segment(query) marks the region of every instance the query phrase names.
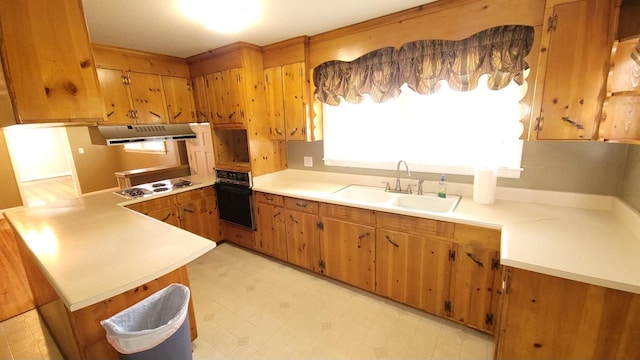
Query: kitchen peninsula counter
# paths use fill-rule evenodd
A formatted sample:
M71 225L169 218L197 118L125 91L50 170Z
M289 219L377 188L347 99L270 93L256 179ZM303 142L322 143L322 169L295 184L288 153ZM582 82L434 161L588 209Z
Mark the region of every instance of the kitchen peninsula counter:
M472 199L472 185L448 183L448 193L463 196L456 210L450 213L432 213L349 202L332 197L332 193L352 184L382 187L381 180L394 182L396 178L388 178L290 169L253 178L253 190L280 195L335 204L359 207L373 210L492 228L501 230L501 264L512 267L619 290L640 294L640 225L640 214L619 198L611 196L580 194L509 188L498 188L495 203L490 205L475 204ZM425 192L437 192L437 182L424 182ZM418 179L402 178L403 185L417 183Z
M143 198L128 199L107 191L37 207L8 210L3 214L16 234L23 258L28 273L30 269L37 274L29 279L33 289L34 281L45 290L34 292L35 302L44 318L69 315L70 323L52 331L55 338L69 326L76 337L77 349L69 350L67 340L55 339L67 358L92 358L106 356L105 351L117 356L114 350L105 348L105 344L78 341L86 335L74 326L88 313L103 319L110 317L118 308L122 310L154 292L165 284L161 280L188 283L185 265L216 247L215 242L125 208L129 204L212 185L216 176L187 176L182 178L191 180L194 185ZM100 337L107 343L103 332Z

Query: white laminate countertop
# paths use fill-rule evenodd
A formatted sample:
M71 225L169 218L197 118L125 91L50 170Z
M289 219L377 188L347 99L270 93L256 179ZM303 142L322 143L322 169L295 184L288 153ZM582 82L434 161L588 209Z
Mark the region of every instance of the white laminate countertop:
M354 206L376 210L499 229L502 231L501 252L501 264L601 286L640 294L640 213L618 198L611 196L593 195L509 188L498 188L495 203L490 205L475 204L472 199L472 185L448 183L448 193L462 195L462 199L453 213L430 213L347 202L331 197L332 193L352 184L382 187L381 181L396 181L388 178L290 169L253 178L253 190L337 204ZM425 191L436 192L437 182L425 182ZM416 183L418 179L402 179L403 187L408 183Z
M216 176L181 176L192 181L192 186L145 198L129 200L107 191L39 207L14 209L5 212L4 216L24 240L35 256L40 268L71 312L107 299L162 276L190 262L214 248L216 244L212 241L123 207L129 204L212 185Z

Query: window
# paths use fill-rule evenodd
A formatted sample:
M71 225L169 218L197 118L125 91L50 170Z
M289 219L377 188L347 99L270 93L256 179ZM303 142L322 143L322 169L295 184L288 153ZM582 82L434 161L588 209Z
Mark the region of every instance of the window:
M490 90L484 85L488 75L483 75L476 89L462 92L450 90L445 82L441 82L441 91L430 95L421 95L403 86L398 97L379 104L366 97L359 105L343 101L337 106L323 104L324 132L324 159L326 165L384 169L395 169L399 160L405 160L413 171L472 175L475 168L485 167L498 168L498 175L502 177L519 177L523 142L519 138L523 130L523 124L519 121L527 114L527 108L519 103L527 90L527 81L520 86L514 82L500 90Z
M140 142L130 143L124 144L124 150L127 152L148 153L161 154L167 154L166 145L164 141L147 141L145 142Z

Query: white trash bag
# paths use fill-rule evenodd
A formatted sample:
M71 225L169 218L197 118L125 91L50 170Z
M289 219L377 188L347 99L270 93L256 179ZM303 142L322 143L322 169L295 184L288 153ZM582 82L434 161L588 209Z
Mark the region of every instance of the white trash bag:
M100 322L106 332L107 341L121 354L131 354L141 352L156 347L167 339L179 329L187 317L190 294L189 288L181 284L172 284L153 294L147 298L107 319Z

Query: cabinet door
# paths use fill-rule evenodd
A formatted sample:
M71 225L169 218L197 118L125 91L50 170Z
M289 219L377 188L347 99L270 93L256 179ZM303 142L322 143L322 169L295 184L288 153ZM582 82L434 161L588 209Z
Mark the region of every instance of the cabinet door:
M191 86L194 102L195 113L196 121L200 123L203 122L205 123L210 121L208 105L205 81L205 76L198 76L191 79Z
M283 102L282 68L279 66L269 68L264 70L265 78L265 91L266 99L267 119L269 126L269 138L272 140L285 140L285 124Z
M323 218L323 227L320 240L321 258L322 262L321 271L331 277L369 291L374 291L375 285L375 228L330 218Z
M226 122L228 112L227 98L228 100L227 90L225 86L222 72L216 72L205 76L205 80L207 88L206 92L209 108L211 122L216 125L225 124Z
M177 208L174 206L165 208L152 210L145 212L144 214L150 217L157 219L166 223L177 227L181 227L180 220L178 214Z
M245 87L245 78L244 69L239 68L228 70L223 72L223 81L227 90L226 94L229 97L226 99L227 109L228 110L226 123L241 124L245 124L245 116L246 108L244 99L247 91Z
M80 0L45 1L29 0L2 1L1 45L6 79L11 94L14 98L15 112L19 122L84 121L89 119L101 121L104 117L103 102L93 59L93 55Z
M146 74L143 73L129 72L128 76L130 80L130 89L133 106L136 112L137 122L139 124L169 123L166 109L165 100L161 77L160 75Z
M316 272L320 271L319 263L320 259L318 219L318 214L307 213L286 209L285 214L287 253L289 262Z
M163 87L165 94L167 110L170 123L189 123L196 122L193 97L192 93L190 80L186 78L163 76L162 79Z
M583 0L558 5L554 7L545 22L545 27L548 33L544 34L541 47L548 51L541 53L548 58L540 61L541 65L546 64L546 73L544 77L544 92L542 97L541 112L538 121L538 139L590 139L594 138L605 92L604 86L611 52L612 40L610 33L610 15L615 2L608 0Z
M128 89L126 84L128 80L124 73L120 70L110 69L97 69L97 72L104 101L104 105L106 112L105 124L131 124L135 122L131 117L131 112L132 108Z
M485 331L492 332L494 328L494 319L497 315L493 306L494 287L499 283L498 263L499 259L498 252L494 250L475 247L467 245L457 244L455 248L455 261L453 261L451 295L451 312L449 316L462 323Z
M376 241L376 293L441 316L446 316L445 303L449 296L451 265L449 254L452 249L453 245L445 241L383 229L379 229Z
M288 260L287 253L285 222L285 211L284 207L267 204L258 202L256 207L257 223L257 231L255 235L255 249L267 255L286 261Z
M215 241L219 240L220 234L219 218L217 210L216 201L214 197L202 197L204 198L195 199L182 203L178 205L181 227L185 230Z
M305 89L306 87L304 74L305 70L304 63L294 63L282 67L283 87L284 110L286 125L286 134L287 140L306 140L306 118Z

